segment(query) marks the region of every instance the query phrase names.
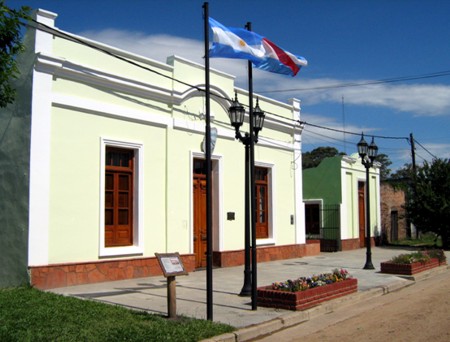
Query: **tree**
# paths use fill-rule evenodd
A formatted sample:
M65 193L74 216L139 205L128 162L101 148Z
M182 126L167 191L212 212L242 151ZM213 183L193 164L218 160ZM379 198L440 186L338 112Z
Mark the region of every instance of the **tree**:
M403 181L407 182L412 180L413 177L412 164L408 163L405 163L403 167L397 170L392 174L391 173L391 178L399 181Z
M19 71L16 62L17 55L24 50L24 45L22 44L21 25L21 19L30 20L29 14L30 8L26 6L22 6L19 10L11 9L5 5L3 0L0 0L0 108L6 107L9 104L14 102L16 91L12 85L12 81L19 76Z
M433 232L442 237L443 249L449 249L450 245L450 159L434 159L431 164L425 162L423 166L417 168L417 175L413 178L413 182L408 189L408 193L406 205L406 210L409 217L419 231L424 232Z
M312 168L318 166L322 160L328 157L333 157L339 155L344 155L344 153L339 153L337 149L333 147L318 147L310 152L306 152L302 154L302 168L305 169Z
M386 154L378 154L375 160L381 164L380 173L380 178L381 180L385 180L389 178L391 171L392 170L388 168L392 163L389 158Z

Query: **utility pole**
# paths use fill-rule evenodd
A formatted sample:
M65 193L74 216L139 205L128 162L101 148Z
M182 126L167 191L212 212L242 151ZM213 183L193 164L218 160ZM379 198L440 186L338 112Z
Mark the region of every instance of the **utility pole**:
M413 196L416 197L416 170L415 151L415 144L414 140L413 135L414 134L410 133L411 157L412 155L412 184L411 184L413 191ZM415 238L417 239L419 236L418 230L416 228L415 231L416 235Z
M415 152L415 145L413 135L414 134L410 133L410 141L411 147L412 165L412 169L415 179L416 171Z

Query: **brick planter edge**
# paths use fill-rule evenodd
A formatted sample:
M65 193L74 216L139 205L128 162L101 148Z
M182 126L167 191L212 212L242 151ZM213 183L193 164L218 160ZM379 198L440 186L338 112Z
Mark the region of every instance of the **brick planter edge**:
M304 310L316 306L325 301L341 297L352 293L357 292L357 278L351 278L343 281L334 283L327 285L314 288L303 291L293 292L274 290L269 286L261 287L257 289L257 302L259 306L298 311Z
M428 261L424 263L420 262L417 262L409 264L401 264L389 262L381 262L381 273L395 274L406 275L411 275L431 269L439 266L446 263L440 263L437 258L433 258Z

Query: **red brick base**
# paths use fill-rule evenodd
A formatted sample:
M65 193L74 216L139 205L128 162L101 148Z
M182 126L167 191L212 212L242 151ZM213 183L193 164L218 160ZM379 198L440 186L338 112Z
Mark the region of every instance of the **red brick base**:
M384 273L394 274L407 275L411 275L433 268L440 266L439 260L437 258L433 258L428 261L424 263L420 262L416 262L411 264L400 264L389 262L381 262L381 272Z
M264 262L296 258L316 255L320 254L320 244L319 240L312 240L307 242L307 244L275 246L263 246L257 247L257 262ZM216 267L229 267L243 265L245 259L243 250L234 250L236 251L213 252L213 262Z
M295 292L291 292L276 290L272 290L271 286L258 288L257 293L257 304L261 306L297 311L300 310L304 310L315 306L325 301L337 298L352 293L357 292L357 279L353 278L343 281L302 291Z
M341 240L342 251L355 250L355 249L366 248L364 247L360 247L360 242L359 238L355 238L357 239L351 239ZM372 236L371 238L371 246L374 247L375 245L375 240Z
M73 264L62 264L45 266L29 267L31 285L41 289L46 289L101 282L162 275L162 271L156 258L150 258L130 259L126 260L102 261ZM186 270L189 272L193 271L195 267L195 255L183 255L181 258Z
M156 257L147 258L101 261L81 263L61 264L30 267L30 271L31 285L41 289L46 289L101 282L162 275L162 272ZM320 241L308 241L308 244L296 245L257 247L257 254L258 262L263 262L316 255L320 253ZM244 250L237 251L213 252L213 264L217 267L227 267L244 265ZM191 272L195 269L195 255L181 255L186 271Z
M348 240L343 240L341 241L342 251L346 251L350 250L359 249L360 247L359 243L359 239L346 239Z

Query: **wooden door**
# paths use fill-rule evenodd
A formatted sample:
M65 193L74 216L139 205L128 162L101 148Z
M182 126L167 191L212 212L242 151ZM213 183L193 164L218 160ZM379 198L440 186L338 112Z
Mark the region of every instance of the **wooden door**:
M256 238L260 239L269 238L268 212L268 169L260 167L255 167L255 186L256 208L255 212L256 218Z
M133 164L134 154L133 150L114 148L108 146L106 150L105 167L105 246L110 247L127 246L133 244L133 188L134 168Z
M365 242L365 226L366 222L365 203L365 183L363 182L359 182L358 185L358 197L359 219L359 232L360 248L365 247L366 243Z
M197 159L194 162L193 191L194 223L194 251L196 263L196 268L201 268L206 267L207 237L206 207L206 182L205 161Z

